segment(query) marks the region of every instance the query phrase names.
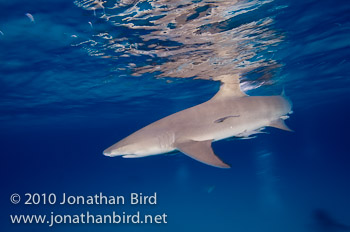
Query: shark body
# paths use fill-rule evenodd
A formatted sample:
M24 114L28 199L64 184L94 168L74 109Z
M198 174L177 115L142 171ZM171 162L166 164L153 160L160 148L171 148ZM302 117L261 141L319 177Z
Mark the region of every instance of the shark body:
M287 119L292 107L291 103L284 95L270 96L249 96L242 92L239 85L239 77L230 75L220 76L221 84L220 90L214 97L203 103L168 116L148 125L125 138L108 148L103 153L107 156L122 156L125 158L136 158L167 153L172 151L177 150L199 161L212 166L222 168L228 168L231 167L214 154L211 146L211 142L233 137L249 138L250 135L258 133L267 126L275 127L283 130L292 131L284 124L284 120Z

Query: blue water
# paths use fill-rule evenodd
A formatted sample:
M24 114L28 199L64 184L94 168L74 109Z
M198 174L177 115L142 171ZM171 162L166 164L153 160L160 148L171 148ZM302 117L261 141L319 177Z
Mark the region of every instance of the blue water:
M240 8L232 8L218 26L212 25L198 26L201 33L208 32L216 36L217 49L223 47L227 50L237 46L238 63L205 50L207 45L189 46L190 50L173 35L175 25L168 25L170 29L165 40L144 38L153 30L146 28L153 22L133 20L134 26L128 26L125 19L153 7L145 1L107 1L101 9L87 10L91 1L58 0L6 1L0 1L0 73L1 215L1 231L249 231L341 231L336 224L350 225L350 150L348 144L349 133L350 101L350 6L347 1L314 0L298 1L277 0L273 1L243 1ZM101 155L104 149L133 132L158 119L208 100L217 92L220 83L210 80L209 76L224 70L241 71L245 89L251 95L264 95L279 94L283 89L293 103L293 114L286 122L295 132L291 133L271 128L266 128L267 134L260 134L253 140L226 140L213 143L214 152L232 166L226 170L211 167L195 161L180 153L135 159L111 158ZM52 211L63 214L77 214L88 210L95 213L106 214L112 211L133 213L138 210L145 214L168 214L167 224L59 224L49 228L47 224L11 224L10 214L48 214ZM26 205L21 202L16 205L10 202L10 194L45 193L80 195L93 195L101 192L105 195L127 195L133 192L151 195L157 191L157 205L93 205ZM199 55L211 60L204 71L186 66ZM188 16L184 25L190 25L197 16L208 8L202 8ZM316 209L321 209L328 218L316 216ZM253 23L252 30L237 30ZM174 12L165 10L161 14L170 15ZM230 32L235 33L232 39L226 39ZM264 19L271 19L265 26ZM252 54L247 58L241 54ZM113 16L108 20L103 16Z

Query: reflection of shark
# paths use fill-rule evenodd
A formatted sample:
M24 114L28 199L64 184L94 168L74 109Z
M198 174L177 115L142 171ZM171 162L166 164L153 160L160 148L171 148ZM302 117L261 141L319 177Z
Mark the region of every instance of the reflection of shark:
M259 133L262 128L269 126L289 131L291 130L285 125L283 120L289 117L286 115L291 112L291 103L283 95L273 96L249 96L242 92L239 86L239 76L225 75L219 77L222 83L219 92L210 100L201 104L176 113L159 120L139 130L105 150L104 155L113 157L120 155L126 158L134 158L160 154L178 150L191 157L199 161L216 167L225 168L229 168L229 166L218 158L213 152L211 145L212 142L232 137L247 137L255 133Z
M333 218L332 217L328 212L322 209L317 209L313 211L313 218L315 221L317 228L318 229L323 232L339 232L350 231L350 225L347 225L340 223Z

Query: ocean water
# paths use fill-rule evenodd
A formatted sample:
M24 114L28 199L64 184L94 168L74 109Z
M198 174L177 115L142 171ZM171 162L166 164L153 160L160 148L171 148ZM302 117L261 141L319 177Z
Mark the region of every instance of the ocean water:
M8 1L0 0L0 89L1 199L1 231L232 231L246 232L345 231L350 224L350 152L349 146L350 88L350 6L347 1L314 0L218 1L125 1L60 0ZM277 95L284 91L293 103L293 113L286 121L293 133L266 127L265 132L250 140L230 139L212 143L215 153L231 165L231 169L219 169L198 162L178 152L171 154L134 159L112 158L102 155L103 150L135 131L163 117L206 101L218 91L220 75L236 74L241 76L241 88L250 95ZM167 215L165 223L55 223L13 223L10 217L16 215L79 215L88 211L96 215L106 215L112 212L134 214ZM44 195L53 193L60 201L62 194L86 197L101 193L106 196L125 196L125 204L114 205L50 204ZM131 193L138 193L144 196L157 194L157 204L130 204L128 200ZM38 204L24 204L28 197L27 193L40 195ZM12 194L19 194L21 201L13 203Z

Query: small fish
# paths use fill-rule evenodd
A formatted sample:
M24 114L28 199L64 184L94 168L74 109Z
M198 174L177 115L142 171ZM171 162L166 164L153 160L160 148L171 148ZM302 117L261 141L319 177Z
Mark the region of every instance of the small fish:
M35 22L33 15L29 13L24 14L29 18L32 23L36 23Z
M4 34L1 30L0 33L3 37L4 35Z
M209 194L213 192L215 188L215 185L213 185L207 188L207 193L209 193Z
M90 21L88 22L91 28L92 30L93 28L93 26L91 22Z
M240 117L240 115L232 115L224 117L218 119L213 122L215 123L220 123L229 118L234 117Z

